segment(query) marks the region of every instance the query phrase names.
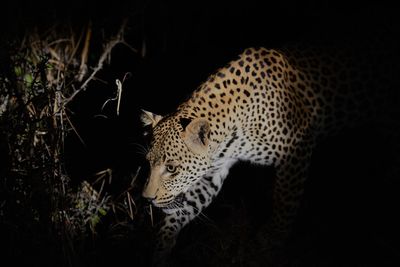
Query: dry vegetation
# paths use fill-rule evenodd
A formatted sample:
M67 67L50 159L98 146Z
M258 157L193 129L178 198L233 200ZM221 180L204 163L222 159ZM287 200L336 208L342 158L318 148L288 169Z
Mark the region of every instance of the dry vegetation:
M104 31L95 33L91 23L79 29L68 26L55 26L45 31L36 30L28 32L19 40L8 44L4 58L0 80L0 142L3 160L0 176L0 221L5 235L3 241L8 248L7 254L16 256L25 252L23 246L29 247L33 245L25 240L40 244L42 239L46 239L45 243L55 244L54 251L62 256L59 261L66 265L75 266L80 264L79 254L83 253L82 248L87 240L95 237L100 222L107 218L108 228L118 233L127 222L135 220L137 216L137 207L133 195L137 173L132 173L131 182L116 195L109 194L106 187L113 182L113 173L110 168L94 174L77 187L71 186L71 179L66 169L64 155L66 138L74 134L84 144L79 132L74 126L69 106L80 93L88 89L97 78L97 74L111 61L113 49L118 45L124 45L137 52L124 41L125 21L117 31L109 34ZM118 93L116 100L120 99L122 83L117 79Z

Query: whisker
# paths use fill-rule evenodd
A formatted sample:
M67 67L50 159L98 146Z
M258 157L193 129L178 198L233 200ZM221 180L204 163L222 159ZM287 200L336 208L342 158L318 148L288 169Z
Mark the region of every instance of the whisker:
M136 151L140 154L145 155L148 153L149 149L147 145L145 147L143 144L135 143L131 143L131 145L134 145L137 149L139 151Z
M171 204L171 206L173 206L175 208L182 209L184 207L183 203L179 202L180 201L176 199L175 198Z
M214 221L212 220L207 216L199 209L193 206L190 206L194 209L193 210L198 212L197 216L201 222L214 226L215 228L216 226L216 225ZM176 197L175 197L173 201L168 206L168 208L176 209L180 209L181 210L185 208L185 206L183 202L183 197L179 195Z
M193 206L192 205L193 210L198 211L198 213L197 217L204 223L210 224L211 225L215 227L216 227L216 223L206 215L199 209Z

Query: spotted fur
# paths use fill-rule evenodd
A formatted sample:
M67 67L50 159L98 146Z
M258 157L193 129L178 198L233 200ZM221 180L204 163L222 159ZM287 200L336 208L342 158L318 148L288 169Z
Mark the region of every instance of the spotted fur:
M168 253L175 243L179 231L209 205L219 192L231 166L238 161L248 161L258 164L274 166L276 170L276 176L273 196L274 206L271 222L271 230L286 235L296 213L303 190L311 155L316 142L319 138L338 131L344 127L375 118L380 114L385 113L383 99L393 97L389 93L392 85L383 85L382 81L392 81L394 73L388 69L378 75L379 69L376 59L351 57L340 50L337 52L298 48L276 50L261 48L251 48L245 50L240 56L212 75L195 91L187 101L181 104L173 114L163 117L147 112L143 114L144 125L152 125L153 133L150 149L146 156L152 168L149 179L142 196L152 200L153 205L161 208L167 214L160 231L158 252L160 257ZM379 106L372 104L378 100L383 103ZM359 69L364 69L361 75Z

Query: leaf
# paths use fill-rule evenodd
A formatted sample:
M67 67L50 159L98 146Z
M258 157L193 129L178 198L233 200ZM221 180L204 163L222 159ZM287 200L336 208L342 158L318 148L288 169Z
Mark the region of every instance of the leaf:
M107 212L105 209L101 208L99 208L98 211L102 216L104 216L108 213Z
M22 68L19 66L15 66L14 69L15 75L18 77L22 76Z
M27 85L27 86L31 86L33 82L33 78L31 74L25 74L24 76L24 80Z

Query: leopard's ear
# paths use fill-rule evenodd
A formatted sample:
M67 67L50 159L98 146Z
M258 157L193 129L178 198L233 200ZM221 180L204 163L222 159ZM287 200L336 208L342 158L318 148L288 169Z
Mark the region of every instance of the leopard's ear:
M202 154L207 152L209 141L210 131L210 127L209 122L205 119L201 118L197 118L192 120L186 127L184 131L181 133L181 137L187 146L193 153L198 154Z
M157 124L163 117L160 115L158 115L148 111L146 111L142 109L141 120L143 124L143 126L147 126L151 125L152 128L154 128Z

